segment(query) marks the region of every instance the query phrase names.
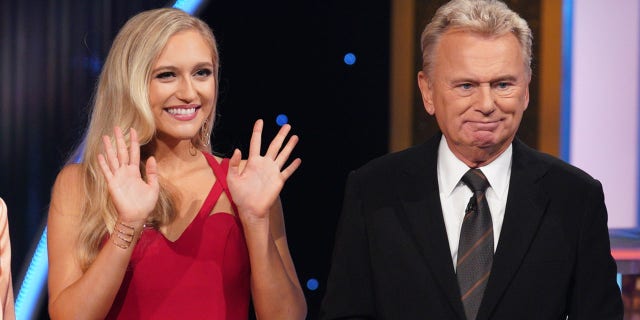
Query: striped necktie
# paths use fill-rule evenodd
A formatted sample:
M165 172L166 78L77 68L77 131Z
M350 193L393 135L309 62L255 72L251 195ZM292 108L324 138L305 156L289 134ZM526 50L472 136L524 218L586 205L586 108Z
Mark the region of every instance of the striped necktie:
M493 229L492 220L485 192L489 185L488 180L479 169L471 169L463 176L462 181L473 191L473 195L468 203L461 230L457 259L456 272L462 300L467 320L475 320L491 270L493 257Z

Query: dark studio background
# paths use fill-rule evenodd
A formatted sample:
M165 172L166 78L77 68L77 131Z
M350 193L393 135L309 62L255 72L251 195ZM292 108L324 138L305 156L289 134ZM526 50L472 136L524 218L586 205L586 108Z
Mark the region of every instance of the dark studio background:
M307 298L310 320L316 317L324 290L333 243L334 230L340 210L344 183L347 173L370 159L387 152L388 140L389 17L389 0L351 1L330 0L226 1L209 0L197 14L211 26L218 40L221 58L220 92L217 123L213 139L214 149L226 153L239 146L245 153L254 119L263 118L267 125L265 140L271 138L277 130L275 117L284 112L301 140L295 154L303 159L302 166L287 183L282 194L290 249ZM40 0L10 1L2 0L0 7L0 194L8 206L13 257L14 291L18 295L24 266L46 220L50 191L56 175L74 146L80 139L88 114L88 108L100 66L117 31L128 18L143 10L172 5L172 1L95 1L73 0L49 1ZM356 64L349 66L343 62L343 56L349 51L357 56ZM318 290L307 290L306 282L312 278L319 280ZM45 300L39 318L47 319Z
M344 182L348 172L373 157L386 153L388 128L387 118L388 98L389 15L388 1L288 0L284 1L252 1L248 2L210 1L199 16L210 24L219 42L222 63L218 122L213 142L217 151L230 152L235 145L247 150L248 139L254 119L263 117L271 131L265 136L272 137L276 131L275 117L280 113L287 114L295 132L302 138L295 154L303 159L302 166L287 183L281 196L284 206L289 246L308 302L310 320L317 315L329 266L334 231L341 205ZM349 66L342 61L347 52L354 52L358 56L355 65ZM306 283L311 277L320 281L319 289L313 291L306 288Z

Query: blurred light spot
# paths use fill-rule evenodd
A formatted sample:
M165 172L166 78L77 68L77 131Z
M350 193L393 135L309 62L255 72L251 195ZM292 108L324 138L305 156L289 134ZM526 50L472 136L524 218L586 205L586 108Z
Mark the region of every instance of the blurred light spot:
M307 281L306 285L308 289L313 291L317 289L318 289L319 285L319 281L314 278L312 278Z
M279 114L276 118L276 122L279 126L283 126L283 125L288 123L288 117L284 114Z
M344 57L344 63L348 65L352 65L355 64L356 60L356 58L355 54L351 53L346 53Z
M102 63L99 57L95 56L90 56L92 57L86 57L85 60L85 67L89 69L94 75L98 75L99 74L102 67Z

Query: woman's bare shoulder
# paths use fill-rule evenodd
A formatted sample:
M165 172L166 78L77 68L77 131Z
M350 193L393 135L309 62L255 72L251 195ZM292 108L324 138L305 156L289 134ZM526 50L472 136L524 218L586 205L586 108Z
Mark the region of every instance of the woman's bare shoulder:
M56 213L73 214L80 214L79 208L83 198L87 196L84 191L84 175L82 167L80 164L69 164L62 168L62 169L58 174L52 190L50 212Z

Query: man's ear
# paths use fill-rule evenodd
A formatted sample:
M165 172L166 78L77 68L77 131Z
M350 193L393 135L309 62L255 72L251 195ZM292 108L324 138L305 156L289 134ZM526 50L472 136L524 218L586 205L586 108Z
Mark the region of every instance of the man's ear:
M528 107L530 95L529 97L529 89L531 78L530 74L526 85L525 92L525 102L524 109L523 111L527 109Z
M427 113L434 116L435 110L433 100L431 84L425 72L423 71L419 71L417 76L417 80L419 88L421 92L422 99L424 107Z

